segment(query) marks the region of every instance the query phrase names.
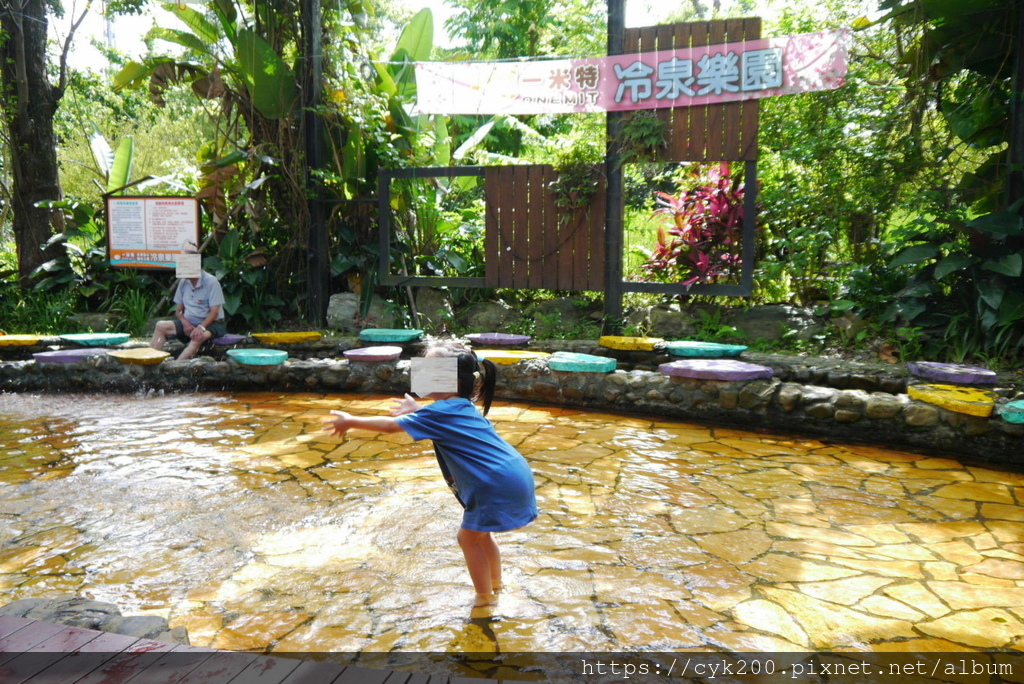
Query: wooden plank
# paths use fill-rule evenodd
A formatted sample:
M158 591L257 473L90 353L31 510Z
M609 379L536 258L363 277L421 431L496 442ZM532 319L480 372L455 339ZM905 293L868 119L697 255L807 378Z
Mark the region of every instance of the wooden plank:
M31 649L35 646L51 638L67 628L63 625L37 621L30 621L29 623L1 638L0 639L0 665Z
M690 107L690 127L688 133L689 143L687 147L685 160L694 161L707 160L707 122L709 114L707 106ZM710 41L709 26L708 22L695 22L690 25L690 46L695 47L708 45ZM694 68L696 73L697 67L695 63Z
M324 661L304 660L295 670L282 680L281 684L333 684L342 674L346 670L346 666Z
M673 109L673 122L668 144L668 148L665 153L665 161L685 161L693 158L691 135L694 126L695 108L691 107L681 107ZM689 23L677 23L672 25L674 37L673 44L680 49L689 48L692 39L693 25Z
M710 105L707 109L706 138L706 147L705 158L709 161L719 161L725 158L724 141L724 120L725 104ZM709 45L720 45L726 41L726 21L713 21L708 23L709 27Z
M392 672L388 670L380 670L354 666L349 666L330 684L383 684L391 676ZM310 684L320 684L311 682Z
M499 245L500 239L500 192L502 173L502 167L487 167L484 174L485 194L485 247L484 251L485 267L485 281L486 287L493 288L499 287L500 261Z
M529 264L529 214L527 204L529 188L528 166L517 165L513 167L513 185L511 203L513 210L513 227L514 232L509 262L512 267L512 287L519 289L524 289L528 287Z
M75 684L123 684L150 667L162 654L173 649L175 645L140 639L127 648L118 653L100 667L90 672L75 682Z
M722 146L722 159L733 160L742 158L741 138L743 119L742 120L743 101L724 103L722 107L723 112L724 138ZM740 19L725 20L725 42L744 41L744 21ZM737 61L737 70L740 66Z
M300 665L302 660L272 656L262 656L253 661L234 678L230 680L230 684L279 684Z
M0 639L2 639L10 634L19 630L35 621L25 618L4 615L6 616L0 616Z
M559 226L558 209L555 203L555 194L550 188L557 176L553 168L549 165L543 165L543 177L544 191L542 196L545 258L542 270L542 289L558 289L559 253Z
M74 651L59 657L55 654L50 654L50 665L31 679L32 684L65 684L76 681L103 666L120 652L136 643L138 639L119 635L88 630L94 634L95 638L80 646Z
M527 200L528 234L528 268L527 281L529 289L539 289L543 287L543 277L546 254L546 248L544 232L544 208L543 204L544 186L544 177L543 168L539 165L530 165L528 169L528 195Z
M740 154L738 158L747 161L758 159L758 135L760 100L755 99L743 101L742 116L742 130L739 143ZM761 18L746 18L744 22L744 32L745 40L758 40L761 35Z
M177 646L167 653L156 659L145 668L144 680L146 684L175 684L198 667L216 653L205 649L195 649L185 646Z
M253 653L235 652L216 652L180 680L179 684L212 684L222 682L229 682L261 656Z
M668 154L670 142L677 124L676 118L688 118L688 107L669 107L654 110L658 119L663 123L666 133L666 146L658 152L658 157L663 161L669 160ZM676 34L674 24L655 26L657 50L670 50L676 47ZM656 96L661 89L655 86L654 95ZM656 84L658 79L657 71L654 75ZM685 129L686 123L682 121L682 125Z

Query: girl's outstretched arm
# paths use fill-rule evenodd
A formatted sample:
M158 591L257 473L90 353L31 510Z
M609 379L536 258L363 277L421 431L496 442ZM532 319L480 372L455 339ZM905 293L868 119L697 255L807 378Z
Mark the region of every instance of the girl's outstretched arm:
M343 411L332 410L331 414L337 417L332 420L325 421L323 430L335 436L341 436L351 429L359 429L384 433L393 433L403 430L393 418L385 416L355 416Z

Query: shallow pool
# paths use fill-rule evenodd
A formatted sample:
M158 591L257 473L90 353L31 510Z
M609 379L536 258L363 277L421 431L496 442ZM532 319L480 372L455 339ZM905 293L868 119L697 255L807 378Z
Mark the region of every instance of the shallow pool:
M343 442L320 432L329 408L377 414L391 405L391 397L253 393L178 395L0 395L0 586L7 600L77 594L117 604L125 615L157 614L187 628L192 645L238 650L305 652L432 651L612 651L697 649L735 651L1024 649L1024 475L962 465L955 460L646 418L498 402L490 413L500 432L525 454L535 473L541 517L528 528L500 535L507 585L496 610L471 611L472 590L455 538L461 511L439 476L429 443L414 443L406 436L354 432Z

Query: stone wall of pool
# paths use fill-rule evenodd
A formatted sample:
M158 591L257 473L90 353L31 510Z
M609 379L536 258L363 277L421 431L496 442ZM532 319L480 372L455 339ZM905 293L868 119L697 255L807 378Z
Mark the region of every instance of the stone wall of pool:
M527 349L538 351L566 351L616 358L618 369L605 373L553 371L543 357L499 366L498 398L601 411L635 413L778 433L873 444L952 455L966 461L1016 468L1024 464L1024 424L1008 422L1001 417L1000 406L1024 399L1024 380L1019 373L999 373L996 385L986 388L997 396L995 410L987 417L968 415L910 398L907 387L918 382L902 364L863 363L831 359L744 353L741 360L772 368L772 378L743 381L698 380L661 374L659 365L671 359L666 353L625 351L603 348L595 341L533 341ZM325 338L312 342L261 347L287 350L289 358L282 364L263 367L241 365L218 348L190 361L167 360L155 365L128 364L102 353L71 363L39 363L32 354L68 347L60 338L43 338L33 346L0 346L0 391L13 392L267 391L401 395L409 389L409 358L421 354L424 342L404 343L400 360L376 362L348 361L342 353L364 345L358 338ZM136 340L121 347L145 346Z

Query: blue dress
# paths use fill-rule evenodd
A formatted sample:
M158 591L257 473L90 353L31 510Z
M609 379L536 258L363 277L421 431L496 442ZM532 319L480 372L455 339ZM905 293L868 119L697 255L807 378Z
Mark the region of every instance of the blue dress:
M395 418L400 427L416 440L431 439L443 474L464 509L462 527L471 531L490 532L510 531L532 522L538 516L533 475L524 457L497 434L492 424L468 399L454 398L434 402L416 411Z

